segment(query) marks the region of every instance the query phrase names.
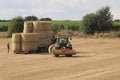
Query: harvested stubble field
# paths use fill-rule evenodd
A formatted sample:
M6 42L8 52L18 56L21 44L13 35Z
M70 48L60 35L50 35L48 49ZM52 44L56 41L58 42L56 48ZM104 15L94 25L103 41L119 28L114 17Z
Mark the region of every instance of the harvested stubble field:
M72 57L64 57L64 56L57 58L54 57L49 54L45 53L46 54L40 53L42 54L12 54L12 52L8 54L7 51L6 47L6 43L11 41L11 39L0 39L0 80L120 80L120 39L74 39L70 42L73 44L73 48L77 51L77 55L75 55Z

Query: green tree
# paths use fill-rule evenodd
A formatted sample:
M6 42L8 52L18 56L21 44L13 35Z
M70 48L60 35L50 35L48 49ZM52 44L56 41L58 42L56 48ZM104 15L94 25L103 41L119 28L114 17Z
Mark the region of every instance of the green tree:
M97 19L97 23L98 31L100 32L105 31L109 31L112 26L112 24L113 16L111 15L110 8L108 7L104 7L102 8L96 12Z
M91 13L86 15L85 17L84 15L83 22L83 31L87 34L94 34L96 32L100 32L109 31L112 26L112 16L110 10L110 8L108 7L104 7L102 8L95 13Z
M89 34L94 34L96 29L97 29L97 18L95 14L91 13L92 14L86 14L88 15L84 16L83 21L83 29L84 33Z
M23 29L24 19L21 17L15 17L17 18L13 18L10 22L9 24L10 24L8 28L9 37L11 37L13 33L17 33L18 31L18 33L23 31Z
M52 21L52 19L50 18L41 18L40 21Z
M27 16L26 18L25 16L25 21L35 21L39 19L35 16Z

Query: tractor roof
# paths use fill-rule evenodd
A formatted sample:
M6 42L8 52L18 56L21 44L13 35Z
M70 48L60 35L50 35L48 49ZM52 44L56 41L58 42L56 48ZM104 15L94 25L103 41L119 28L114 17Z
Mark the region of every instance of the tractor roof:
M69 38L71 36L67 35L57 35L58 38Z

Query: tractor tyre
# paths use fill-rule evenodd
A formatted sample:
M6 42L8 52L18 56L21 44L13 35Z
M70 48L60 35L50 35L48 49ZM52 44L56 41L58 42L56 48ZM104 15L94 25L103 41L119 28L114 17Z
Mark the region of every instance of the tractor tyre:
M67 57L72 57L72 55L64 55Z
M52 50L57 50L57 46L55 45L54 44ZM53 51L52 54L54 57L59 57L59 55L57 54L53 54Z
M51 55L52 53L52 49L53 51L54 44L53 44L49 46L48 50Z
M54 57L59 57L59 55L53 54Z

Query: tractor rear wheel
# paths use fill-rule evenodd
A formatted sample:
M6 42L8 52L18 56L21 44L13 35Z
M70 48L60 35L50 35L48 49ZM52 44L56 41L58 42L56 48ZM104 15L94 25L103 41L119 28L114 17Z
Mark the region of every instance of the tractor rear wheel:
M53 54L54 57L59 57L59 55Z
M52 53L52 49L53 51L54 44L53 44L49 46L48 50L51 55Z
M53 54L53 50L55 50L55 45L53 44L54 45L50 45L48 49L49 53L53 55L55 57L59 57L59 55L55 54Z

